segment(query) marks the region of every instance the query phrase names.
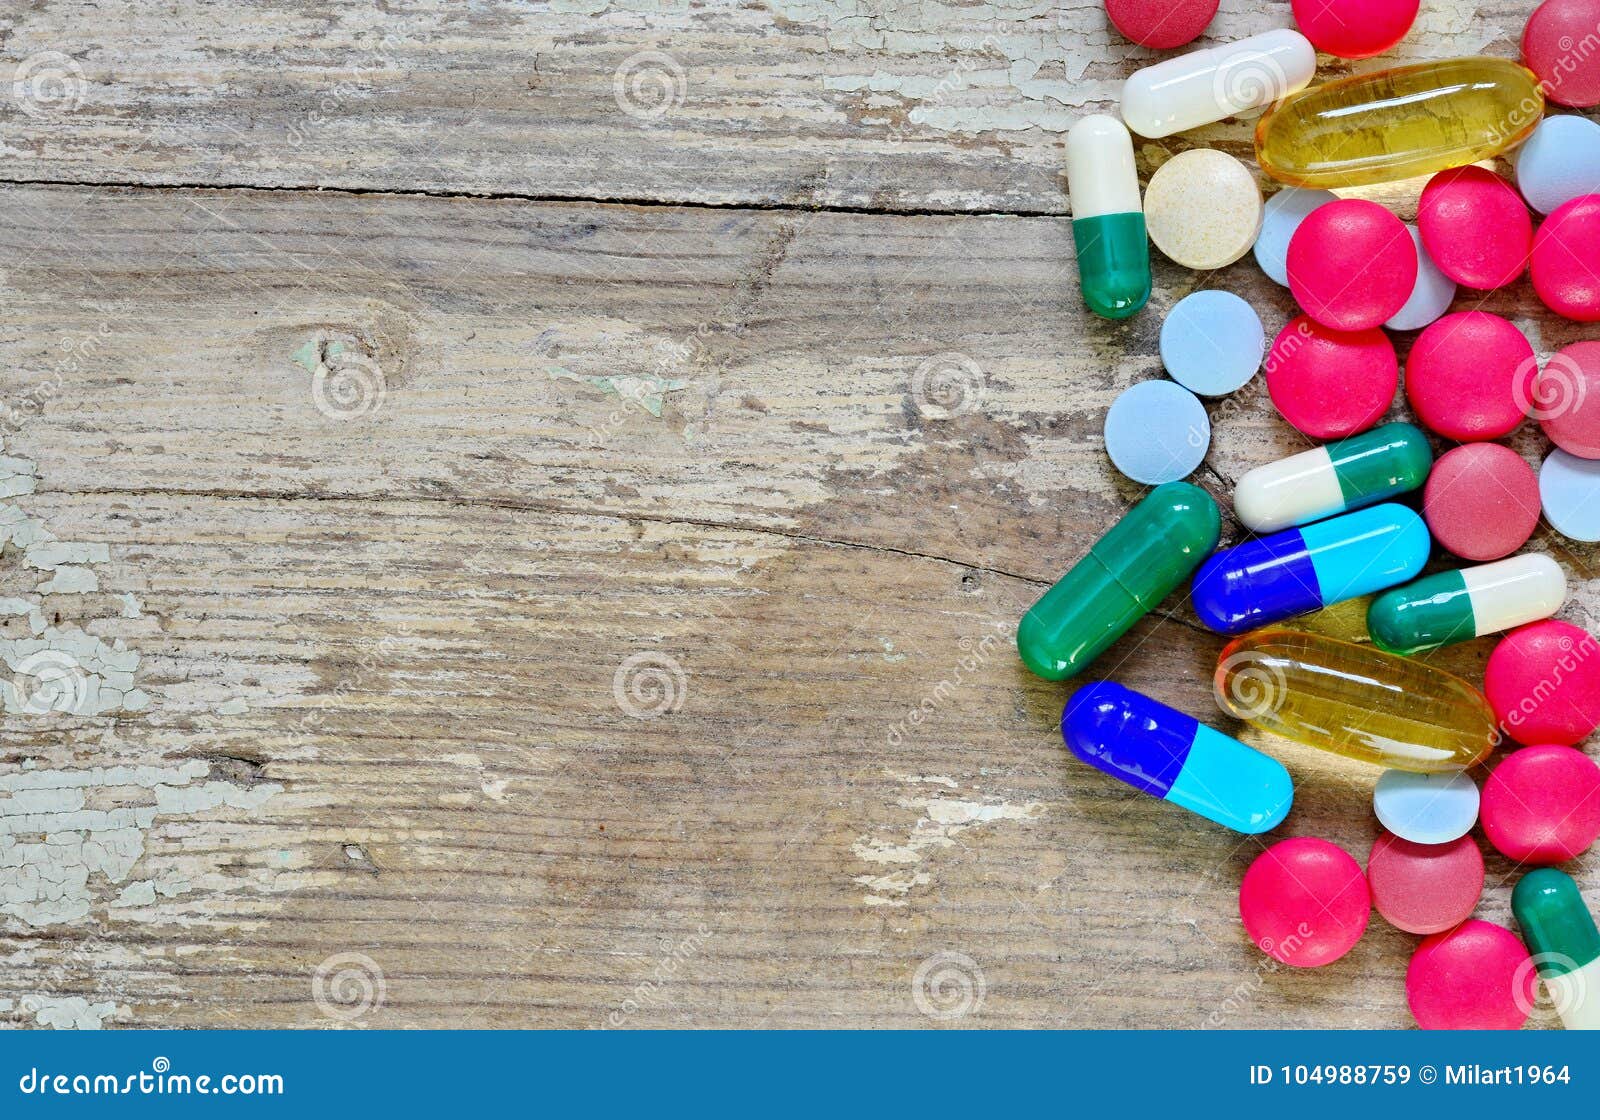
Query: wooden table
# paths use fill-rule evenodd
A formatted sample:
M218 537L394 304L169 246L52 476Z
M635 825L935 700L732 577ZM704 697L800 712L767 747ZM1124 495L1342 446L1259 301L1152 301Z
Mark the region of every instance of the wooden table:
M1409 1024L1401 980L1414 940L1381 922L1336 966L1291 976L1248 945L1235 916L1237 879L1261 846L1134 793L1068 758L1055 727L1068 689L1027 676L1011 648L1019 614L1140 494L1102 455L1100 418L1117 391L1161 372L1154 341L1165 308L1201 286L1245 294L1275 332L1292 303L1248 262L1204 276L1159 263L1151 307L1124 325L1087 318L1077 293L1059 139L1151 56L1109 32L1095 0L944 5L908 0L232 3L45 0L0 16L0 375L3 385L1 653L10 669L0 753L0 1020L23 1026L1393 1026ZM1209 695L1217 641L1177 598L1106 655L1104 669L1232 732ZM1287 834L1326 835L1365 859L1374 772L1272 741L1300 782ZM1240 472L1306 444L1274 414L1260 381L1211 409L1217 437L1197 480L1226 504ZM1512 53L1530 2L1429 3L1402 57ZM1544 355L1586 332L1540 311L1525 284L1483 305L1517 319ZM1539 532L1579 587L1562 617L1595 625L1597 551ZM1192 145L1247 152L1248 121L1138 146L1142 172ZM1288 23L1287 5L1227 0L1211 31L1221 41ZM1510 865L1491 853L1482 917L1507 923ZM1436 658L1477 675L1492 644L1483 640ZM1376 195L1414 209L1414 182ZM1576 871L1600 890L1592 855Z

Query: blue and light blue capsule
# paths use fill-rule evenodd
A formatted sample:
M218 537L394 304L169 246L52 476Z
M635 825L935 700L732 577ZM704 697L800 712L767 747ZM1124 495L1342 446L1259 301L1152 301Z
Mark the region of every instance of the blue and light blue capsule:
M1079 759L1151 796L1183 807L1207 819L1244 834L1257 834L1274 828L1287 816L1293 800L1293 785L1287 770L1277 761L1187 715L1115 683L1106 681L1085 685L1069 699L1062 716L1062 735L1067 748Z
M1387 503L1264 537L1216 553L1197 570L1193 582L1193 606L1202 623L1221 634L1237 634L1410 581L1422 570L1431 549L1431 538L1421 517L1402 505Z

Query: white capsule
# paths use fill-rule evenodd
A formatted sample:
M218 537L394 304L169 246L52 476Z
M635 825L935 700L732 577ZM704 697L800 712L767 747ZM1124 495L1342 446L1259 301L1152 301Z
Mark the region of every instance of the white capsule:
M1078 220L1122 213L1141 212L1140 190L1131 137L1123 123L1108 115L1096 114L1081 118L1068 132L1065 143L1066 172L1073 219Z
M1461 570L1461 576L1471 603L1475 636L1497 633L1553 616L1564 604L1568 591L1565 573L1559 564L1548 555L1532 553Z
M1125 80L1122 97L1122 116L1133 131L1149 138L1160 138L1270 105L1308 85L1315 72L1316 51L1304 36L1290 29L1277 29L1224 45L1191 52L1141 69Z
M1269 533L1319 520L1345 510L1346 502L1330 453L1325 446L1308 451L1252 469L1238 481L1234 497L1234 510L1240 521L1255 533Z

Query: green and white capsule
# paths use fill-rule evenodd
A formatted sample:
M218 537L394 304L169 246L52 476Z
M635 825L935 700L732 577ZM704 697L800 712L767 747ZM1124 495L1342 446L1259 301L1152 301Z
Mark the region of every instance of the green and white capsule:
M1421 486L1431 470L1433 455L1425 434L1409 423L1393 423L1250 470L1237 484L1234 497L1235 512L1241 522L1256 533L1271 533L1371 505Z
M1512 907L1524 940L1532 954L1553 1003L1567 1030L1600 1030L1600 931L1572 877L1554 868L1541 868L1524 875L1513 890Z
M1406 655L1510 629L1554 615L1568 596L1565 573L1557 562L1544 554L1526 554L1470 568L1438 573L1382 594L1370 605L1366 622L1374 643L1385 651Z
M1080 119L1070 130L1065 141L1066 170L1073 217L1072 228L1083 297L1091 312L1113 321L1131 316L1144 306L1152 292L1149 248L1131 137L1126 125L1111 116L1097 114Z

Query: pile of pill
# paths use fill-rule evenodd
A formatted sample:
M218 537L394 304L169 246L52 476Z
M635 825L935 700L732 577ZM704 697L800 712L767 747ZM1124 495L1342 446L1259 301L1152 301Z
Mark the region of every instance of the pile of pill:
M1254 307L1231 292L1199 290L1172 305L1159 328L1164 379L1137 383L1112 402L1105 419L1106 452L1121 474L1152 489L1021 617L1016 642L1025 667L1049 682L1074 678L1186 581L1195 616L1221 639L1213 690L1221 712L1259 730L1374 766L1373 810L1382 829L1365 863L1321 837L1295 836L1264 847L1240 882L1239 915L1251 942L1284 965L1315 968L1339 960L1361 940L1372 912L1420 939L1403 982L1413 1017L1424 1028L1517 1028L1527 1020L1540 982L1567 1028L1600 1029L1600 930L1574 880L1558 868L1600 839L1600 768L1581 748L1600 723L1600 640L1556 616L1568 599L1567 573L1550 555L1523 550L1541 521L1573 541L1600 542L1600 340L1575 342L1541 361L1515 323L1477 308L1474 295L1526 282L1553 315L1600 323L1600 123L1556 109L1600 106L1600 52L1572 49L1600 26L1600 0L1545 0L1527 22L1520 61L1475 57L1399 66L1314 85L1318 52L1367 59L1401 42L1419 13L1419 0L1293 0L1296 26L1169 57L1134 72L1122 87L1121 116L1091 114L1068 131L1065 158L1082 295L1093 314L1116 321L1138 314L1152 294L1149 245L1188 269L1218 270L1251 254L1267 278L1287 288L1301 312L1270 340ZM1060 733L1074 757L1136 788L1244 835L1267 833L1289 819L1295 780L1279 760L1151 697L1104 679L1081 686L1064 705ZM1264 365L1266 393L1284 421L1322 446L1248 471L1232 494L1244 541L1219 551L1223 514L1208 492L1183 480L1203 463L1212 433L1204 399L1243 389ZM1257 110L1256 163L1280 187L1265 201L1252 168L1219 149L1188 149L1162 163L1141 188L1131 132L1156 140ZM1216 0L1106 0L1108 20L1132 42L1164 51L1193 42L1218 10ZM1523 872L1510 895L1516 931L1472 918L1485 887L1485 864L1474 830ZM1495 635L1481 688L1427 662L1429 650ZM1367 596L1365 641L1342 640L1295 622L1326 607ZM1420 178L1415 224L1341 189ZM1553 446L1537 472L1502 440L1533 419ZM1417 423L1382 423L1399 394L1401 370L1391 331L1417 331L1406 362L1404 396ZM1436 546L1465 565L1422 575ZM1515 159L1510 179L1487 165Z

